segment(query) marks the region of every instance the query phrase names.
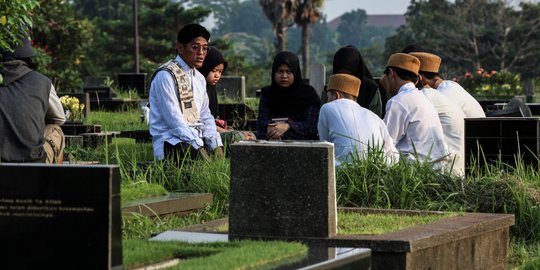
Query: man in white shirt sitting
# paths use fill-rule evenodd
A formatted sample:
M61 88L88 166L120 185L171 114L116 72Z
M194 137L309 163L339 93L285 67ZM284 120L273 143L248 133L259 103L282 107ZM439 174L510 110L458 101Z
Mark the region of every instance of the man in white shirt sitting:
M390 135L396 143L396 147L402 155L408 158L428 162L433 162L434 168L440 169L445 167L449 159L442 128L438 115L435 109L428 99L416 88L415 84L418 80L418 75L420 64L419 59L409 54L397 53L390 56L385 71L385 75L381 80L383 85L388 92L390 98L386 106L386 114L384 119Z
M323 105L320 111L318 123L318 130L320 139L334 143L336 165L339 166L343 163L352 161L356 159L364 159L369 152L382 151L388 163L393 163L399 159L399 155L383 121L375 114L369 110L362 107L356 102L361 84L361 80L354 76L346 74L337 74L330 76L327 88L327 96L329 102Z
M450 157L452 161L449 165L449 169L456 175L463 175L465 167L464 156L464 121L465 115L461 109L447 97L437 90L430 84L434 81L428 78L433 78L438 74L441 62L441 58L434 54L423 52L411 52L410 54L418 58L421 63L419 71L420 77L420 81L419 85L424 85L421 89L422 93L428 98L435 108L438 114L442 126L446 144L451 155Z
M479 102L460 85L456 82L451 80L444 80L437 71L427 75L423 77L424 82L428 84L433 88L438 90L461 109L465 115L466 118L479 118L486 117L485 113Z
M177 56L160 67L154 75L151 82L149 99L150 105L150 131L153 141L154 156L159 160L169 157L179 160L185 157L193 158L200 155L206 156L209 150L213 150L218 156L223 156L222 141L216 130L215 120L208 107L209 102L206 90L206 78L196 69L202 66L207 53L210 34L205 28L197 24L188 24L178 32L176 48Z

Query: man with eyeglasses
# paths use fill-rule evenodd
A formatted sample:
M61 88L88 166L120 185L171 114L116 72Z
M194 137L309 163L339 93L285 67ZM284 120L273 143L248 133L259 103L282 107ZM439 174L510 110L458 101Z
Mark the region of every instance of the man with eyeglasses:
M187 24L178 32L176 48L177 56L163 65L155 72L151 81L149 100L150 106L150 130L153 140L154 156L159 160L170 157L176 161L182 161L185 157L192 158L199 156L206 157L209 151L213 151L219 157L223 156L223 145L219 134L216 130L215 119L211 114L208 106L209 102L206 92L206 81L203 75L196 69L202 66L208 50L208 43L210 35L206 28L198 24Z

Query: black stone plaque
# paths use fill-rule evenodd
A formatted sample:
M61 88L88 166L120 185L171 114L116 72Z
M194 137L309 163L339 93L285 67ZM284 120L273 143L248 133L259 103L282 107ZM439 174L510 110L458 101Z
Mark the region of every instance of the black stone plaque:
M466 168L469 169L471 165L471 158L475 159L478 166L482 167L485 163L493 164L499 160L507 164L516 165L516 157L520 157L525 165L539 166L538 160L540 153L540 118L532 117L488 117L486 118L465 118L465 148Z
M121 73L119 74L118 75L118 81L119 87L124 89L126 90L131 88L135 88L140 97L148 97L148 93L146 87L146 73Z
M244 142L236 143L231 146L231 169L229 225L229 235L234 238L283 237L319 237L324 238L335 235L337 223L335 189L333 145L325 142L292 142Z
M120 195L120 176L118 166L93 165L89 166L32 164L5 164L0 164L0 269L122 269L122 261Z

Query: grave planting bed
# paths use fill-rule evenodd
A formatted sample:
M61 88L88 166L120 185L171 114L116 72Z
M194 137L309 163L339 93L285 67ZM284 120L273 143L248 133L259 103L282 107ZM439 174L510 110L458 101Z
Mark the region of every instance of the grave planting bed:
M262 236L258 238L269 240L284 240L301 241L307 243L322 243L335 247L344 247L367 248L371 249L372 269L505 269L508 249L509 229L514 223L514 215L509 215L478 213L461 213L453 215L448 215L444 218L432 222L378 235L370 234L338 234L327 238L307 237L280 237ZM438 215L443 216L448 213L441 212L386 209L340 208L338 213L385 214L412 216ZM225 218L178 229L179 231L216 233L226 234L229 220ZM241 239L248 237L235 237Z

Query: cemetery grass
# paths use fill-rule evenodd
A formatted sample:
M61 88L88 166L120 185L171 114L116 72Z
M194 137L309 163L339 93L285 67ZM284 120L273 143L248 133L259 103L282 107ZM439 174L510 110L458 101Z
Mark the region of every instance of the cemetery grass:
M379 235L404 229L420 225L431 223L442 219L460 215L460 213L428 214L430 215L409 215L387 214L370 214L360 213L338 212L338 234L343 235L356 235L360 234L369 235Z
M131 269L169 260L176 258L180 258L179 264L173 267L166 269L270 269L279 265L296 262L301 260L307 256L307 248L305 245L298 243L274 241L267 242L251 241L240 241L213 243L191 244L185 242L169 241L127 240L123 242L124 250L124 265L127 269Z
M517 224L511 227L511 236L510 263L519 265L539 258L538 249L540 234L540 173L534 168L519 162L515 167L500 162L494 165L486 164L480 168L477 164L483 160L473 161L471 172L466 178L459 178L432 170L430 164L420 163L413 163L390 166L385 163L380 154L374 153L369 154L366 160L357 160L336 171L336 187L339 206L354 207L385 208L465 212L513 213ZM194 162L184 161L178 166L165 162L158 162L153 159L151 144L145 143L136 144L133 139L114 138L112 144L92 149L75 148L65 150L79 160L95 160L102 164L117 164L121 167L122 187L138 182L145 182L161 185L168 191L191 192L209 192L214 194L213 203L200 212L180 217L156 218L141 217L123 220L123 239L146 239L152 235L170 229L225 217L228 213L229 175L229 160L213 158ZM95 121L110 131L128 127L130 123L138 123L138 112L118 112L114 113L92 112L89 121ZM142 129L137 127L129 129Z

